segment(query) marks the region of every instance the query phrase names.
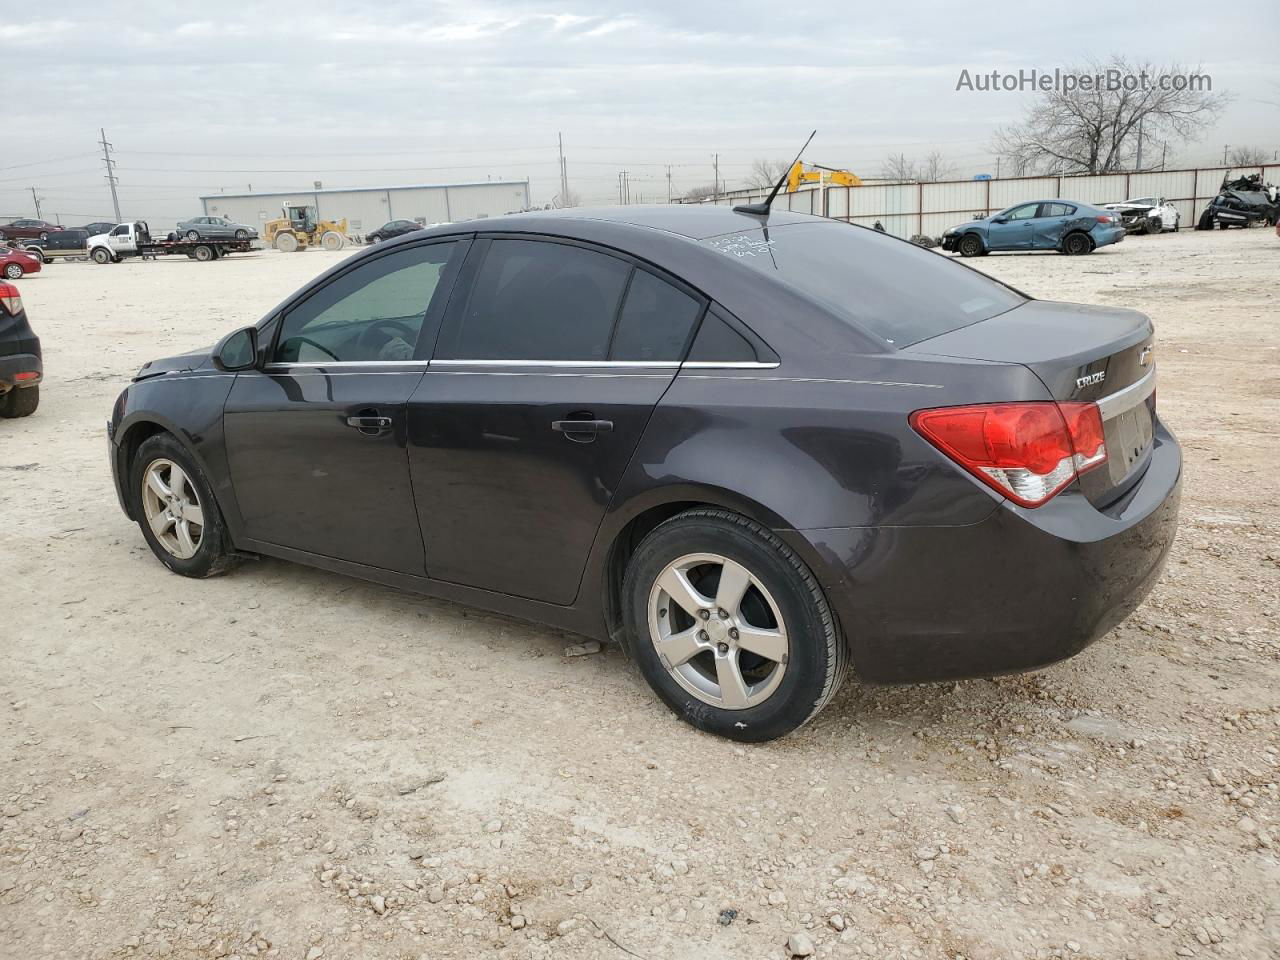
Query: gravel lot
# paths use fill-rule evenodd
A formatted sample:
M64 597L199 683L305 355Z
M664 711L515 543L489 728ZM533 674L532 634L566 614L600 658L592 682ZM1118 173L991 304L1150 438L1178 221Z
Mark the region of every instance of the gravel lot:
M343 255L263 253L204 265L182 259L112 265L55 264L20 287L47 356L41 410L26 421L0 421L0 554L5 654L0 676L0 956L18 958L216 957L357 958L779 958L812 950L814 957L1033 958L1280 957L1280 520L1280 338L1275 293L1280 244L1268 230L1136 237L1089 257L995 255L972 263L1038 297L1137 307L1157 321L1161 408L1188 458L1181 530L1166 576L1139 613L1076 659L1031 676L892 689L851 684L819 719L788 740L747 748L697 733L669 715L618 651L566 658L575 637L278 561L255 562L209 582L178 579L156 562L114 502L102 429L116 395L143 361L197 347L248 321Z

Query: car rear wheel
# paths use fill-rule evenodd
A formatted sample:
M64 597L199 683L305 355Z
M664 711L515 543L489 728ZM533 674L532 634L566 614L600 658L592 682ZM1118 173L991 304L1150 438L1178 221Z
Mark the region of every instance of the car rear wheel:
M185 239L189 241L197 241L201 238L197 230L188 230L185 235Z
M143 442L131 466L130 481L135 517L152 552L169 569L184 576L202 578L222 573L236 564L225 525L202 468L178 441L168 434L158 434Z
M34 413L39 404L39 385L23 388L13 389L0 398L0 417L9 418L17 418L29 416Z
M17 263L10 263L5 265L4 270L4 276L8 279L20 279L24 273L22 266Z
M1081 232L1075 232L1064 238L1062 246L1062 253L1069 255L1080 255L1089 253L1093 250L1093 245L1089 237L1085 234Z
M973 234L967 234L958 241L957 248L963 257L973 257L981 255L984 251L984 247L980 238Z
M757 743L783 736L812 719L833 697L847 673L847 651L835 618L813 574L794 552L765 527L727 511L708 508L687 511L661 524L644 539L629 562L623 585L624 614L638 668L661 699L692 726L736 740Z
M244 241L249 239L248 231L242 229L235 231L234 235L236 240L240 241Z

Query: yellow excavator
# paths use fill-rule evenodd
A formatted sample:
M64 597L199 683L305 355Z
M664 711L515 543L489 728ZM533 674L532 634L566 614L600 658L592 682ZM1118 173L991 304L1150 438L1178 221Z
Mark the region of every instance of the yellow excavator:
M283 252L303 251L309 246L318 245L329 251L342 250L346 243L348 222L345 218L338 221L320 220L315 205L287 205L282 206L282 217L264 223L262 233L263 242Z
M798 191L802 183L812 183L857 187L863 185L860 177L848 170L832 168L814 164L806 166L802 161L797 160L789 170L787 182L787 193L793 193Z

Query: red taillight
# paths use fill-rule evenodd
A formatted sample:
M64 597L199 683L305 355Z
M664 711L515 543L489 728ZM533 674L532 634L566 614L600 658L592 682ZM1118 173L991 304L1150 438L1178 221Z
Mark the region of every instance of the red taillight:
M22 308L22 303L20 293L17 287L11 284L0 282L0 306L4 307L10 314L17 314Z
M39 372L20 372L15 375L15 382L25 382L37 380L40 376Z
M1081 474L1107 461L1107 454L1100 412L1095 403L1028 402L948 407L916 411L909 417L912 427L947 456L1006 497L1023 506L1036 507L1048 501Z
M1096 215L1096 222L1106 224L1116 222L1117 217L1110 215Z

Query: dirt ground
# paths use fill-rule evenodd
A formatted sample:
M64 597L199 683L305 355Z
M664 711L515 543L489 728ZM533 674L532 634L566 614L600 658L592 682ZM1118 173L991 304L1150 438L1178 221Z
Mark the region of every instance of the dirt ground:
M1275 294L1280 241L1258 229L1134 238L1089 257L991 256L974 264L1038 297L1141 308L1158 324L1159 408L1183 443L1187 462L1180 534L1164 580L1136 615L1076 659L1031 676L880 689L852 682L815 722L787 740L746 748L696 732L667 713L619 651L566 658L573 636L278 561L250 562L226 577L192 582L165 571L118 508L109 482L104 425L115 397L143 361L202 346L248 322L342 255L265 253L203 265L183 259L113 265L56 264L20 286L47 357L41 408L31 419L0 422L0 956L7 958L602 958L779 958L811 949L818 958L1280 958L1280 484L1280 337Z

